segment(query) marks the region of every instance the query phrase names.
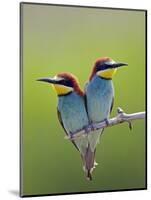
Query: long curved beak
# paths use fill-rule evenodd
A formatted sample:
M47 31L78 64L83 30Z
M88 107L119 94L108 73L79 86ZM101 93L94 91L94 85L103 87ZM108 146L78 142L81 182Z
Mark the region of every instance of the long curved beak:
M37 81L48 82L46 83L54 84L58 84L60 80L61 79L49 78L39 78L41 79L37 79Z
M112 68L120 68L118 67L128 66L128 64L126 63L114 63L113 65L112 63Z

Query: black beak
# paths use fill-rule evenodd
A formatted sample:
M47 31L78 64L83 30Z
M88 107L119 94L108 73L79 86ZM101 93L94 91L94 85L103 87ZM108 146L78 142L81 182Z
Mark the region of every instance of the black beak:
M54 84L58 84L60 80L59 80L52 78L39 78L41 79L37 79L37 81L48 82L46 83Z
M113 65L112 63L112 68L118 68L124 66L128 66L128 64L126 63L114 63Z

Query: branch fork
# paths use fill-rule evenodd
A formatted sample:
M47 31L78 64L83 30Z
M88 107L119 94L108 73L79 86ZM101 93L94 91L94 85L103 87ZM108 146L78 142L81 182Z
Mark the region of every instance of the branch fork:
M65 139L73 140L80 137L85 137L89 135L87 134L91 134L94 132L92 131L98 130L104 128L110 127L121 123L127 122L131 131L132 127L132 121L139 119L144 119L146 113L144 112L139 112L130 114L126 114L120 107L118 107L117 112L117 116L113 118L109 119L105 119L105 120L98 123L96 123L90 124L82 129L79 130L67 136L65 136Z

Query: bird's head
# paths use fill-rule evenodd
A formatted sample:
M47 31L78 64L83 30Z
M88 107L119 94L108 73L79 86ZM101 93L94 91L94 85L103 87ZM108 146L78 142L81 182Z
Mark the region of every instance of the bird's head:
M116 69L123 66L127 66L129 64L119 62L115 62L115 61L108 57L105 57L97 59L94 65L90 78L91 81L92 79L95 75L96 75L101 77L105 79L112 79L112 78L116 72L118 70Z
M66 95L73 91L75 91L78 95L83 96L83 92L80 87L79 82L77 78L77 77L70 73L60 73L55 76L56 77L50 78L44 78L38 79L38 81L42 81L45 82L50 83L56 92L58 96L61 96Z

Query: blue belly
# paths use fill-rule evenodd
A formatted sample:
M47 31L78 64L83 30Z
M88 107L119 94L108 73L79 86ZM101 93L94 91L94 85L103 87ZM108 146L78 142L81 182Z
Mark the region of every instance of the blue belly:
M89 82L86 88L87 105L89 118L92 122L98 122L104 120L105 118L109 118L110 112L111 107L114 95L114 90L112 82L112 80L107 80L99 78L101 77L95 76L90 83Z
M65 130L69 133L77 131L77 130L81 129L87 125L88 125L88 118L85 106L84 99L84 98L78 95L74 92L73 92L70 94L65 96L61 96L59 97L58 108L60 112L63 123Z

